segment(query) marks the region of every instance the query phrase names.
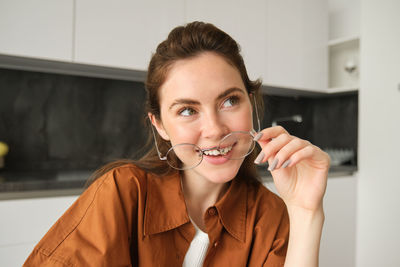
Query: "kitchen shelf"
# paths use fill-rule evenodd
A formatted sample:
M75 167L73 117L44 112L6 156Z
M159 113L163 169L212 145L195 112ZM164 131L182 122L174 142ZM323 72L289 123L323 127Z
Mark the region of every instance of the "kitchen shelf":
M334 93L351 92L356 92L360 89L359 88L358 86L343 86L341 87L332 87L327 89L327 93L331 94Z
M289 88L276 87L265 85L263 85L261 90L263 94L268 95L288 97L302 97L319 98L324 97L344 95L353 94L358 94L358 86L351 86L335 87L318 90L305 90Z
M329 58L329 72L328 87L327 91L343 92L348 91L353 91L359 89L359 43L360 39L357 35L352 37L347 37L335 39L328 42Z
M146 72L137 70L104 66L93 65L69 62L58 61L43 59L39 59L27 57L12 56L0 54L0 68L21 70L30 71L50 73L90 77L123 80L140 82L144 82L146 77Z
M350 37L343 37L335 39L328 41L328 46L330 47L334 47L340 45L342 45L348 43L355 42L359 42L359 36L352 36Z

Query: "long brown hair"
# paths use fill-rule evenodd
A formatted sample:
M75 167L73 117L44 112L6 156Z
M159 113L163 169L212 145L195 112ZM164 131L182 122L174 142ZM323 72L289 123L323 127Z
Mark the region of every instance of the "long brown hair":
M157 120L160 120L160 113L159 90L168 76L168 73L174 63L180 60L193 58L205 52L213 52L222 57L230 64L238 69L245 86L248 94L254 94L257 100L252 106L257 106L258 110L263 111L263 104L260 92L261 80L252 81L249 79L243 59L240 53L240 47L229 35L211 24L197 21L185 25L176 27L169 33L168 38L159 44L155 52L152 56L148 67L147 78L145 83L146 93L145 114L152 113ZM153 140L150 121L144 117L144 123L147 127L148 133L148 140L144 147L145 153L139 160L125 159L117 160L107 164L94 172L86 184L87 187L95 180L110 170L117 167L130 163L134 164L147 171L160 175L167 175L174 171L166 162L159 159ZM253 162L256 155L256 151L246 157L239 170L238 177L242 177L249 181L253 181L258 179L256 168ZM158 135L156 135L156 141L161 152L164 153L170 148L170 144Z

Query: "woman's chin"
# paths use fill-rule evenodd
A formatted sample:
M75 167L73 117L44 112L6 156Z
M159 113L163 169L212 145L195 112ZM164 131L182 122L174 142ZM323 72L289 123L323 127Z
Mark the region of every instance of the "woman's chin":
M211 182L216 183L225 183L230 181L235 178L241 165L242 161L243 160L237 160L239 161L234 160L230 160L224 164L220 165L206 164L201 164L193 170L195 171L205 178Z

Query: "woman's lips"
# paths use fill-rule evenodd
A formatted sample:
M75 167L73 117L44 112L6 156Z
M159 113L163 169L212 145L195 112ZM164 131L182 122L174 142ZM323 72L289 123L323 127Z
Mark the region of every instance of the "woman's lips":
M220 155L216 156L212 155L207 155L203 154L203 159L207 162L211 164L218 165L226 163L229 159L231 154L233 153L233 149L232 149L225 155L224 156Z
M204 151L218 150L222 150L226 148L230 147L234 148L233 147L238 143L236 142L233 143L228 145L218 146L214 146L205 148L201 148L201 151L206 152Z

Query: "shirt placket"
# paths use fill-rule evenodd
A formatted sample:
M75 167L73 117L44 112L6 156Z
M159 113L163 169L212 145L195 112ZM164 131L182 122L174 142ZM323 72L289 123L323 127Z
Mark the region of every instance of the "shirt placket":
M212 264L214 256L218 249L219 243L221 239L222 227L223 227L221 223L220 222L219 216L217 208L213 206L213 207L208 208L204 216L206 226L209 238L210 244L204 261L203 266L213 266Z

